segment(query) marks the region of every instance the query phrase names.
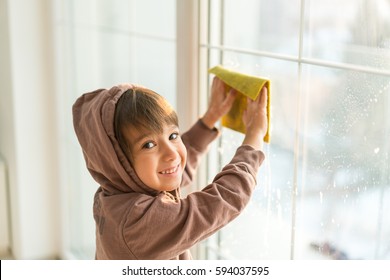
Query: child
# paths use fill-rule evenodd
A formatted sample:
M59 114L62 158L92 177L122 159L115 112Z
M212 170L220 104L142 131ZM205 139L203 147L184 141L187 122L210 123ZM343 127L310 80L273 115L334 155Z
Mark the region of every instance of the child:
M115 86L108 90L102 89L82 95L73 106L73 117L74 127L84 155L89 172L100 185L95 195L93 209L96 226L96 259L191 259L190 248L195 244L211 235L238 216L248 202L256 183L256 174L265 156L261 151L263 138L267 130L266 104L267 96L265 87L256 101L248 101L248 108L243 118L247 131L243 143L237 150L232 160L216 176L213 182L200 191L189 194L186 198L180 198L180 186L188 185L192 180L201 156L206 152L208 145L220 134L214 125L232 106L236 93L232 91L225 96L224 90L225 84L215 77L211 89L211 97L208 109L202 118L197 121L189 131L180 136L177 117L175 112L163 97L144 87L128 84Z

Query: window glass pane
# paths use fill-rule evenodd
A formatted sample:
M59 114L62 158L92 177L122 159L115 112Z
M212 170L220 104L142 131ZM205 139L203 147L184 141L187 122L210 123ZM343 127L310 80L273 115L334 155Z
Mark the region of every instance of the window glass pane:
M294 149L296 120L298 101L298 84L289 82L297 80L298 69L295 63L280 61L253 56L228 52L224 52L222 62L225 66L244 73L266 77L271 80L272 115L271 119L272 127L271 145L266 147L266 159L261 168L257 179L258 185L250 203L242 215L221 230L218 238L210 249L209 257L213 257L212 253L217 245L219 252L214 258L243 259L288 259L290 255L291 228L293 179ZM220 157L220 167L228 163L234 154L237 147L242 143L243 135L223 127L221 146L218 150ZM211 62L214 56L219 57L219 53L214 50L211 54ZM217 172L214 168L210 174L210 181Z
M258 186L248 207L243 214L213 237L209 239L207 245L209 258L275 259L279 258L314 259L348 258L359 259L390 259L389 241L390 223L388 217L390 201L390 148L388 143L390 138L390 43L389 37L390 2L383 0L367 1L363 0L338 2L334 1L305 1L304 9L300 9L300 2L295 4L277 2L247 1L245 5L228 0L210 2L210 42L202 42L202 52L209 45L223 45L220 50L209 48L207 57L208 67L220 64L241 72L268 77L272 80L271 103L271 143L265 148L266 158L258 177ZM243 136L225 129L222 138L209 158L210 179L230 159ZM279 53L297 55L299 46L299 18L304 19L302 58L273 55ZM272 10L288 13L289 23L285 23L283 17L270 18L262 15ZM263 41L247 34L264 34ZM245 48L254 55L245 55L240 48ZM275 18L282 19L280 26L276 27ZM227 51L223 48L232 46L238 49ZM263 58L263 56L276 57L280 59ZM260 15L258 22L251 20Z
M58 71L59 96L60 106L65 108L61 116L61 132L64 136L61 140L64 186L67 226L65 233L69 242L69 250L66 254L70 253L72 257L90 259L94 258L95 244L95 226L92 212L93 198L98 185L92 178L85 166L80 147L75 135L72 123L71 108L77 97L86 92L101 88L108 88L116 84L129 82L144 85L165 96L172 105L176 108L176 29L175 25L176 1L172 0L168 1L149 0L145 1L109 0L92 1L88 0L72 1L57 0L56 36Z
M136 58L137 60L136 51L136 38L127 34L120 33L107 30L100 30L95 31L98 38L98 43L96 47L97 55L95 63L97 68L96 71L97 77L96 75L97 82L102 84L102 87L110 87L116 84L128 82L136 82L137 75Z
M136 9L134 9L134 0L99 0L97 1L92 1L96 3L96 14L94 25L99 26L104 28L108 31L113 31L126 33L131 32L136 32ZM89 9L91 8L91 3L88 3Z
M127 33L134 33L145 36L155 36L161 38L167 38L174 39L176 36L176 0L170 0L99 0L95 1L87 0L68 0L63 12L68 16L72 17L74 22L79 25L86 25L90 27L99 27L108 30Z
M222 39L221 42L225 45L241 48L256 50L267 51L294 55L298 54L299 41L300 11L300 0L276 0L271 2L262 0L247 0L243 1L225 0L218 6L212 3L211 16L212 23L219 20L222 14L223 23L222 27L216 24L215 28L221 28ZM213 44L219 44L219 38L215 36L211 39ZM212 32L215 27L211 26Z
M334 252L331 257L338 258L370 259L390 257L390 251L382 248L389 248L389 241L378 237L390 235L389 222L383 220L384 205L389 203L388 193L390 192L389 170L390 138L390 77L307 66L304 70L304 78L306 103L305 114L305 130L302 134L303 146L302 189L300 190L298 224L297 228L299 232L297 236L300 246L297 252L297 257L306 258L306 248L319 249L324 255L330 250L328 246L333 246L339 253Z
M88 172L85 166L85 162L80 152L79 144L68 144L68 153L65 158L67 168L64 173L68 181L67 183L66 196L67 200L66 202L69 213L65 216L69 217L69 227L65 232L69 235L70 247L69 249L72 255L79 259L93 259L95 251L95 226L93 218L92 205L93 197L97 187L95 182Z
M138 38L136 41L136 62L137 82L146 85L166 98L175 109L176 107L176 41L172 40L160 40L145 38Z
M62 124L63 136L61 140L62 148L63 173L65 193L64 200L65 209L69 211L64 215L67 219L66 227L64 234L69 242L69 246L67 254L79 259L94 259L95 238L95 233L92 209L93 195L97 188L97 184L92 179L85 166L85 162L80 151L80 146L75 135L72 123L71 108L77 97L92 87L90 86L99 84L98 79L99 75L98 66L98 50L95 48L87 48L84 46L94 45L98 45L98 34L85 28L71 28L68 24L63 28L59 28L63 33L68 35L64 41L65 45L61 51L60 58L62 67L61 71L65 73L59 82L65 86L60 91L61 106L67 107L63 110L63 122Z
M136 31L144 34L173 39L176 38L176 0L135 0L135 8L138 13L135 13L136 21Z
M327 1L315 0L307 1L305 22L306 28L304 43L304 56L329 60L337 62L343 62L374 67L384 69L389 69L390 53L390 2L385 0L349 0L343 1L331 0Z

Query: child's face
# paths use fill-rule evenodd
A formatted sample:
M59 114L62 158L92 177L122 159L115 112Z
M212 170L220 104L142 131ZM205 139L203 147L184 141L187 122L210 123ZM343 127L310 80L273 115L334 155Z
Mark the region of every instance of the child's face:
M129 143L132 165L141 181L151 188L160 191L169 191L179 188L181 182L187 156L187 152L179 134L179 130L177 126L173 125L164 125L163 132L159 134L144 130L138 130L130 126L124 131L124 135Z

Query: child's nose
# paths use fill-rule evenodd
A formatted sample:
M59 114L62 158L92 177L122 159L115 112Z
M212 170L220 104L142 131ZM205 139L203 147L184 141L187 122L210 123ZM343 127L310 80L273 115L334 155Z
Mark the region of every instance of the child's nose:
M165 143L167 144L163 145L163 159L166 161L172 161L176 159L177 157L177 152L176 148L173 144L169 143Z

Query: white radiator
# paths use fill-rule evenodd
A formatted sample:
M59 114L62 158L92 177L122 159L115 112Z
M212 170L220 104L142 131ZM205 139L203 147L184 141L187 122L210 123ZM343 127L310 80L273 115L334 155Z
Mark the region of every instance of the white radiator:
M9 237L8 204L8 200L7 175L7 171L5 163L0 156L0 255L4 255L9 253L9 248L10 246L9 241Z

